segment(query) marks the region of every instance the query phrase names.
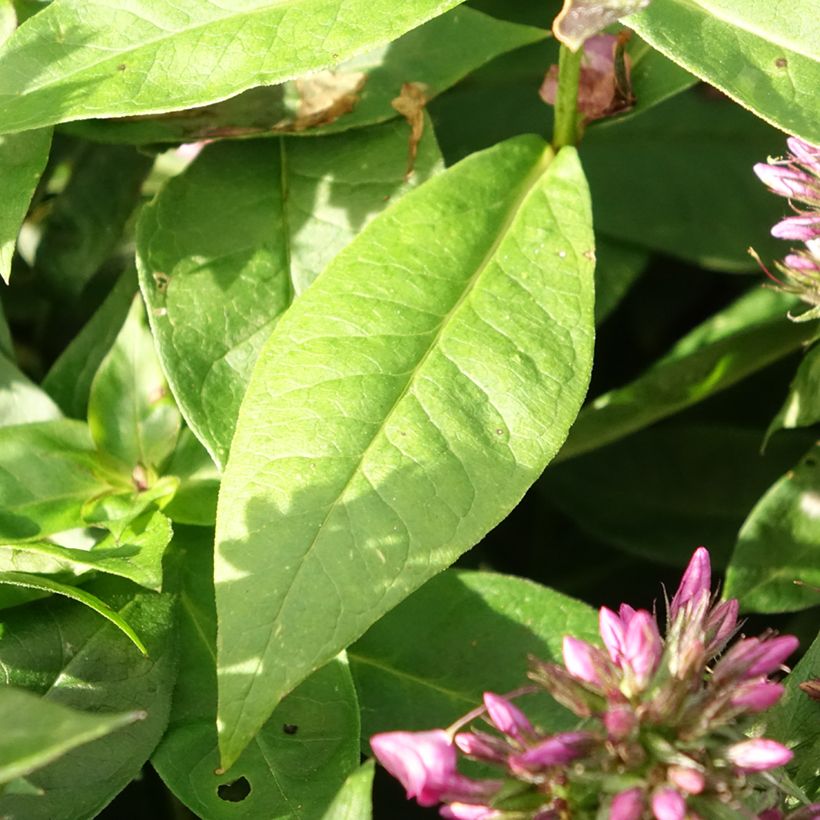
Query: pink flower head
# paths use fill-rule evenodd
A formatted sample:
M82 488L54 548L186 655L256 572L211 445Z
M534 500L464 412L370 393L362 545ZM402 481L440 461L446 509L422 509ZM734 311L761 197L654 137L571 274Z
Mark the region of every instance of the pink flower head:
M557 765L564 765L581 756L587 752L595 742L593 736L585 732L568 732L556 734L523 753L510 758L510 765L515 770L531 771Z
M771 231L771 235L777 238L795 240L807 242L820 237L820 214L803 214L798 216L788 217L775 224Z
M600 651L586 642L570 636L565 636L563 642L563 658L565 666L571 675L577 679L601 688L606 676L606 660Z
M694 553L683 576L678 589L670 605L670 617L674 619L682 607L690 601L696 601L704 595L708 597L711 591L711 568L709 552L703 547L699 547Z
M638 687L643 688L655 673L663 651L663 646L655 620L651 614L644 610L638 610L627 625L624 641L624 663L631 669Z
M484 692L484 704L491 722L501 732L513 738L519 738L533 733L533 727L522 711L515 706L508 700L491 692Z
M641 788L632 788L616 794L611 803L609 815L610 820L638 820L642 817L644 806L644 796Z
M685 800L678 792L673 789L666 788L656 791L652 798L652 809L654 817L658 820L684 820L686 813L686 804Z
M784 765L792 759L793 753L787 748L778 742L764 738L759 738L738 743L730 747L727 751L727 756L730 762L738 769L745 772L761 772Z

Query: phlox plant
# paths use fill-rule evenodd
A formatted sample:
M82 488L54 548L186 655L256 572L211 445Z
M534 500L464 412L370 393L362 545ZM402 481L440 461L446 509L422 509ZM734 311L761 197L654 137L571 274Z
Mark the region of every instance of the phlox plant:
M0 0L0 791L0 820L395 820L441 816L458 820L809 820L820 817L820 62L816 0Z

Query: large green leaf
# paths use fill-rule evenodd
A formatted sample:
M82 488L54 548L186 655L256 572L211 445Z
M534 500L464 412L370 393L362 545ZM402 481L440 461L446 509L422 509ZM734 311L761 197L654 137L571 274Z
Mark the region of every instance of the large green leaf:
M814 344L801 361L785 402L772 421L766 436L768 437L778 430L809 426L820 422L820 344Z
M772 290L757 289L750 292L697 327L675 345L672 350L633 382L596 398L581 412L560 455L561 459L572 457L614 441L707 398L793 351L816 335L818 330L809 324L794 324L784 316L794 301Z
M669 424L646 430L566 462L552 465L537 484L540 494L572 518L581 529L601 541L650 560L684 567L698 544L708 545L715 566L726 566L739 529L751 508L775 478L791 467L806 447L806 436L777 440L761 455L761 431L730 426ZM772 551L770 561L780 561L780 557Z
M91 383L99 366L113 344L121 329L133 300L137 287L135 272L131 269L122 274L103 303L54 363L42 383L43 388L57 403L67 416L77 419L85 419Z
M820 800L820 709L817 701L810 698L807 693L800 689L800 684L810 680L817 680L820 667L820 635L806 651L804 656L785 680L786 692L781 700L766 716L766 735L784 743L794 750L795 756L789 767L789 772L796 784L806 791L811 800Z
M84 526L81 510L83 502L111 488L98 475L99 465L91 437L85 424L66 419L11 427L0 427L0 538L13 539L41 537L52 533Z
M607 235L719 270L734 271L756 270L756 264L746 251L753 244L764 258L783 254L782 244L769 236L770 227L782 216L783 202L771 194L752 172L753 163L783 152L783 136L717 94L710 96L703 88L695 88L630 119L607 121L589 130L579 148L593 197L596 229Z
M314 94L310 77L280 86L256 88L218 104L152 118L86 121L72 126L71 130L91 139L134 143L187 142L214 137L246 136L250 134L276 134L284 132L304 134L326 133L374 124L400 116L391 104L406 81L424 85L424 98L430 100L471 72L497 55L548 37L546 30L495 20L464 5L434 19L394 41L335 67L337 90L313 101L315 123L308 117L298 115L301 101L309 102ZM348 89L357 85L357 78L365 83L356 94L355 107L348 112L349 104L333 111L334 101Z
M384 207L439 169L440 156L428 122L410 182L405 182L409 128L401 121L316 140L271 140L209 145L185 173L171 181L153 204L144 209L138 232L138 253L141 281L164 367L187 422L219 464L225 463L241 401L259 350L295 294L302 292L333 257Z
M74 748L94 740L145 716L139 711L114 714L93 714L76 710L17 688L1 685L0 690L0 725L4 726L0 738L0 784L24 776L50 763Z
M758 612L779 612L803 609L820 604L820 509L820 445L815 445L793 470L789 471L773 485L752 510L739 533L737 543L727 572L726 595L738 598L746 610Z
M384 613L480 539L513 508L559 447L586 391L591 363L593 319L593 241L587 189L575 150L565 148L556 157L540 138L526 137L507 142L465 160L404 197L374 221L334 261L280 321L259 357L242 408L219 498L216 566L222 760L232 763L286 692L357 637Z
M404 602L376 623L348 652L362 710L364 738L384 730L444 727L479 704L484 691L507 692L526 684L528 653L546 661L560 659L563 636L569 634L597 642L597 616L590 606L527 580L486 572L448 571L431 580ZM575 719L549 696L534 698L530 710L547 730L568 728Z
M46 393L32 382L0 351L0 426L8 426L56 419L62 416L60 410Z
M136 467L150 472L159 467L174 449L180 430L181 418L173 398L169 392L147 323L142 298L136 296L128 316L113 346L102 362L91 384L88 408L88 424L93 438L99 450L117 460L129 475Z
M654 47L780 129L820 144L820 100L816 91L820 85L820 16L814 0L780 0L774 10L769 0L656 0L640 13L627 18L626 22Z
M111 579L89 588L125 619L129 620L144 639L149 653L147 657L140 654L125 636L87 609L53 599L5 612L0 640L0 667L8 684L30 689L61 705L89 712L102 713L144 711L146 718L74 750L27 778L40 793L32 794L5 794L0 797L0 815L15 820L73 820L94 816L138 773L166 728L176 668L172 629L173 597L142 591L127 582Z
M317 69L326 68L396 37L459 4L457 0L406 0L398 5L390 0L236 0L228 5L213 4L210 0L188 0L184 8L169 0L99 0L79 6L72 0L57 0L14 33L0 51L0 134L61 122L94 117L109 117L170 111L215 102L257 85L271 85Z
M18 233L25 216L34 191L48 159L51 137L51 129L41 129L31 132L0 137L0 177L3 181L3 191L0 200L0 277L8 284L10 274L12 257Z
M236 817L239 808L243 817L310 819L319 817L359 762L359 715L353 683L346 662L336 659L313 675L284 700L229 771L217 773L219 765L215 712L217 703L216 658L216 619L212 565L212 531L181 529L172 548L180 585L178 632L180 670L174 696L169 728L151 761L173 793L204 820L219 820ZM250 790L238 806L223 796L225 785L239 782Z
M154 158L127 147L87 146L74 163L68 183L53 203L36 254L35 263L44 283L56 297L71 300L77 298L89 281L119 242L126 222L138 202L142 183L153 165Z

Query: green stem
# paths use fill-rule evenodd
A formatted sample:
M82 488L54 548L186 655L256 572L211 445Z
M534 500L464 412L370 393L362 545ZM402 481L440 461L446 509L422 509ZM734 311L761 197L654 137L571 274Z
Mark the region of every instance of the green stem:
M559 61L559 73L555 107L555 117L553 135L553 147L557 150L566 145L574 145L579 141L578 124L577 101L581 62L583 51L581 47L574 53L563 43L560 48Z

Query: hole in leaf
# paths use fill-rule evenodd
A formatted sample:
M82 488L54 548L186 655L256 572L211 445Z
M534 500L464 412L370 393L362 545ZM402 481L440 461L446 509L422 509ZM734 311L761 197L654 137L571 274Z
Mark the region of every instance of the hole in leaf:
M229 802L237 803L245 800L251 792L251 785L245 777L241 777L236 780L219 785L217 789L217 793L220 799Z

